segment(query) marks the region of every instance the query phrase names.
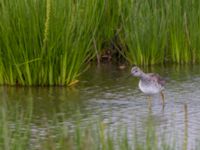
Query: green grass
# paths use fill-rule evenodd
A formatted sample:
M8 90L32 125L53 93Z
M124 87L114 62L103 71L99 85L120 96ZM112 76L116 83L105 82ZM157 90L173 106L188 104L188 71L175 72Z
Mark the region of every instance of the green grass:
M127 48L125 52L125 56L128 60L130 63L144 65L160 63L163 61L165 56L164 53L165 48L166 44L166 36L167 32L166 27L166 19L164 16L164 10L162 10L164 4L161 2L160 4L155 0L148 1L144 0L140 1L136 0L130 0L129 2L130 4L125 7L123 12L127 13L122 15L124 34L125 43L127 44Z
M0 49L1 53L0 58L0 84L8 84L15 85L13 84L28 85L69 85L74 83L79 75L85 68L86 62L95 56L95 51L92 50L93 41L100 23L100 21L103 15L105 5L105 1L78 1L74 2L73 0L65 1L42 0L30 1L19 0L15 1L11 0L6 1L2 0L0 2L1 11L0 14L1 18L0 23Z
M192 64L200 62L200 40L199 36L200 32L200 2L197 0L186 1L188 0L171 0L167 1L163 0L129 0L125 1L105 0L100 1L88 0L62 0L58 1L50 0L31 0L27 1L23 0L0 0L0 84L17 85L71 85L78 82L78 78L87 68L91 60L97 60L100 64L101 57L107 50L111 51L112 57L117 57L116 48L119 54L125 58L130 64L145 65L163 64L165 63Z
M162 1L156 0L143 1L137 0L129 0L129 5L124 5L124 10L122 12L122 16L124 32L121 35L124 42L127 46L124 53L126 59L131 63L141 65L148 65L168 63L188 64L189 63L198 63L200 60L199 53L200 55L199 38L199 11L200 2L196 0L189 1L183 0L179 0L175 1L171 0L167 1L161 0Z

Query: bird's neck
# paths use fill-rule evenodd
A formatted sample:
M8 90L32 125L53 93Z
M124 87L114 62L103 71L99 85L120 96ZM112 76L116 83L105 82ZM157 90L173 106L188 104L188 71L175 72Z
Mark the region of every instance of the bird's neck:
M149 76L145 73L143 71L140 77L141 80L144 80L149 78Z

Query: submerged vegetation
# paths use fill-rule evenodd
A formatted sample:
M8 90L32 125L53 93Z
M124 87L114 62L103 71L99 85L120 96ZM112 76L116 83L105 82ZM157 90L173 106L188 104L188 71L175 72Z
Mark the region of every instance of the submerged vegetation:
M101 61L101 56L108 52L109 57L117 57L116 53L124 57L130 64L146 65L170 63L176 63L180 64L191 63L198 63L200 60L200 21L200 2L197 0L186 1L186 0L169 1L159 0L130 0L126 1L104 0L99 1L87 0L66 0L55 1L51 0L31 0L27 1L23 0L0 0L0 84L19 85L71 85L77 82L77 78L87 67L89 61L94 60Z

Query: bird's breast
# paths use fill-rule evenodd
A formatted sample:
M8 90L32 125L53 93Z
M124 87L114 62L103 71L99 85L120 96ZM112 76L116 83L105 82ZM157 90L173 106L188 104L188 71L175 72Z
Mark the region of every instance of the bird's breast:
M143 82L141 79L139 82L139 89L144 93L150 95L159 93L163 88L157 83L152 82L148 81L150 82L145 81L147 82Z

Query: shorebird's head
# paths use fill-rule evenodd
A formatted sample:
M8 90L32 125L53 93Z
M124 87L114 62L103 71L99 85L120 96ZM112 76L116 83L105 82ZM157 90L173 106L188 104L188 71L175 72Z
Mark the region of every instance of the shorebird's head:
M143 73L143 71L139 68L136 66L131 69L131 74L136 77L141 77Z

